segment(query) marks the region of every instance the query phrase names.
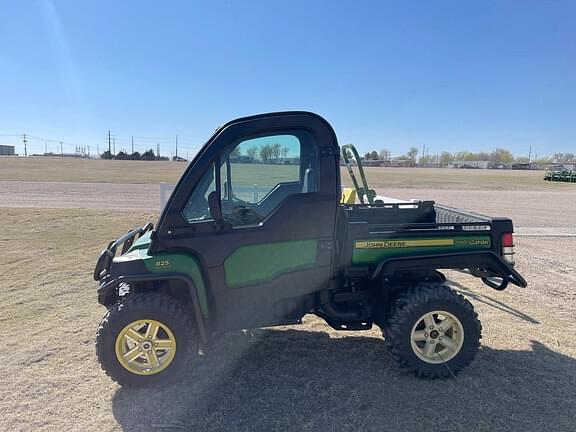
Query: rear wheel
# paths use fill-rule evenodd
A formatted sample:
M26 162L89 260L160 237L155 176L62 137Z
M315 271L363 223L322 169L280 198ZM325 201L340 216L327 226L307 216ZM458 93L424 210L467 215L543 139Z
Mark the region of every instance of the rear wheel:
M197 353L197 344L191 317L180 303L168 296L156 293L146 293L132 296L111 308L104 317L97 331L96 342L96 351L99 362L106 373L114 380L123 385L132 386L142 386L160 383L165 384L173 382L184 372L186 362Z
M441 283L419 285L401 295L396 301L387 322L385 342L392 356L399 366L420 377L430 378L447 377L454 375L467 366L473 360L480 345L481 333L481 325L471 303L462 296Z

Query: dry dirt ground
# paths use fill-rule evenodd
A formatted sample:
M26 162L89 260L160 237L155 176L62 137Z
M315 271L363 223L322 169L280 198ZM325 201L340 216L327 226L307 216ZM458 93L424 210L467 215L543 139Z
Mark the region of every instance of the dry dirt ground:
M377 329L359 333L330 331L318 318L306 317L303 325L230 333L209 349L178 385L159 390L131 390L118 387L104 376L96 362L93 347L95 329L105 310L97 305L91 273L96 255L106 242L129 228L157 218L157 186L103 185L113 189L100 190L98 185L0 183L0 247L3 252L0 262L0 358L3 374L0 389L0 431L107 431L250 430L417 431L431 429L442 431L547 430L576 431L576 237L549 237L556 232L568 232L576 226L576 188L500 190L498 194L485 190L467 192L447 186L435 191L426 172L411 171L429 189L385 189L383 194L404 197L427 197L486 213L512 216L520 229L549 229L547 236L519 236L516 241L518 267L531 284L527 289L511 288L503 292L494 291L461 274L452 274L453 286L473 301L483 323L483 344L475 362L457 378L441 381L424 381L405 376L393 366ZM37 189L56 190L57 185L77 193L56 193L51 202L38 202ZM85 203L96 200L98 205L91 207ZM138 206L143 200L153 204Z

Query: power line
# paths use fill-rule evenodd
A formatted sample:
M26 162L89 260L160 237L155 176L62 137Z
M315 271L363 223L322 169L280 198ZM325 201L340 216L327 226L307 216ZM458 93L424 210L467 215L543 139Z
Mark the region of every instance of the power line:
M66 141L58 139L53 139L37 136L31 135L27 135L28 140L29 139L33 139L47 142L45 141L56 143L62 143L67 146L70 145L72 146L81 145L81 144Z

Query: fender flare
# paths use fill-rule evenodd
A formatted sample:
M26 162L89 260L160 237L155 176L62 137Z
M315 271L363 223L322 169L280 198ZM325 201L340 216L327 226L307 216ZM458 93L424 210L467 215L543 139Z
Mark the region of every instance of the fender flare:
M180 273L164 273L160 274L139 274L127 276L120 276L104 283L97 289L99 301L103 305L103 299L113 290L122 283L149 282L157 281L178 280L184 282L188 288L189 293L192 301L194 312L194 318L200 337L202 343L206 344L209 339L208 324L207 320L203 314L201 309L196 286L194 282L188 275Z
M408 270L429 269L449 269L453 270L476 269L484 269L501 278L519 287L523 288L527 286L526 280L509 264L502 259L503 258L492 251L486 251L482 252L465 252L450 254L424 255L393 258L380 262L375 269L372 275L372 279L382 276L387 277L391 276L398 271Z

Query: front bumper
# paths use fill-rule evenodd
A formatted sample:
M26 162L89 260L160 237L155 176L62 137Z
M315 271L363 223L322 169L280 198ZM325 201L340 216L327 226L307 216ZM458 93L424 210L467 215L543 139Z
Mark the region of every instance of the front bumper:
M127 252L136 240L153 229L153 223L148 223L143 227L132 230L114 241L110 242L106 249L101 252L97 260L93 276L95 281L99 281L105 278L109 273L114 257L115 257L119 247L122 246L120 254L121 255Z

